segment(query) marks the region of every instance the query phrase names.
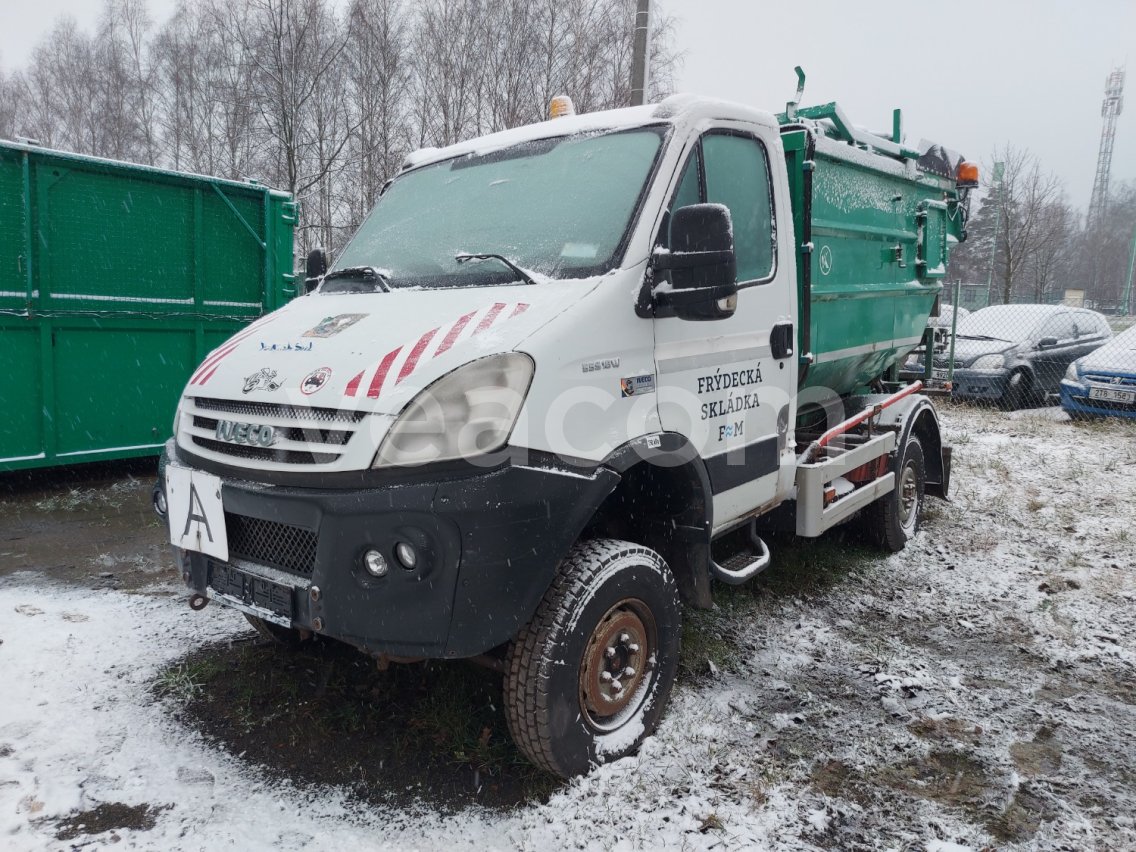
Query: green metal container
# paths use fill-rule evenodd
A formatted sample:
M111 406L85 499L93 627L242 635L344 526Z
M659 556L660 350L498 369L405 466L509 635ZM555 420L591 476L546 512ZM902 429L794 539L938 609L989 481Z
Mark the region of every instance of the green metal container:
M898 110L892 140L853 129L835 104L796 110L792 116L780 115L797 234L802 238L797 280L802 311L799 346L804 358L802 387L828 387L842 395L864 386L893 366L919 342L942 285L951 242L961 240L966 214L955 183L955 156L937 147L921 153L901 145Z
M292 267L296 207L289 196L252 183L240 183L69 154L0 141L0 344L6 376L0 388L0 471L157 454L170 432L176 401L191 372L206 354L247 323L283 304L297 292Z

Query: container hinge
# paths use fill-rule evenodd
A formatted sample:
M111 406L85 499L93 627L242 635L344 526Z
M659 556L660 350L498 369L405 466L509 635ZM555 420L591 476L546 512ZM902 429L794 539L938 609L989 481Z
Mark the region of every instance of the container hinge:
M814 246L812 242L808 242L803 244L802 243L800 250L802 254L806 255L812 253L814 249Z
M815 170L815 160L804 160L802 163L802 172L811 172Z

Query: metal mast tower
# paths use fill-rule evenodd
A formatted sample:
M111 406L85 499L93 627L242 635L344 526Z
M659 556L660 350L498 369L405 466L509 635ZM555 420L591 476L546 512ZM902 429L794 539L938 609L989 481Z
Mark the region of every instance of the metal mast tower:
M1105 97L1102 106L1103 127L1101 136L1096 174L1086 223L1090 228L1099 217L1103 217L1107 208L1111 163L1114 145L1117 119L1123 108L1123 92L1125 71L1122 67L1111 72L1106 81Z

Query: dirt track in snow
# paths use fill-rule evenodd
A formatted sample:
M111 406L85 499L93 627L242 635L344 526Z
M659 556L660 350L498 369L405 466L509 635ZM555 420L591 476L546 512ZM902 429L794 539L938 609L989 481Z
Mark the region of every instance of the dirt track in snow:
M1007 415L961 408L944 413L956 460L952 503L934 503L924 530L903 554L800 579L777 573L721 598L719 612L698 619L695 639L705 641L717 673L692 650L664 725L637 756L602 768L537 802L503 812L471 806L447 813L431 807L391 808L360 799L344 786L270 780L244 756L228 752L153 696L153 678L193 650L224 636L247 636L242 619L214 606L195 616L163 573L159 530L142 533L113 558L135 592L108 589L106 553L81 552L62 573L45 554L65 551L76 519L94 504L114 529L113 484L92 485L85 502L37 504L52 494L0 496L0 683L0 845L13 849L67 848L119 840L123 848L300 848L310 843L378 848L778 848L783 849L1136 848L1136 493L1136 432L1131 425L1071 424L1053 409ZM811 555L831 561L832 543L795 552L794 569L809 575ZM117 489L145 500L145 483ZM31 528L34 547L11 542Z

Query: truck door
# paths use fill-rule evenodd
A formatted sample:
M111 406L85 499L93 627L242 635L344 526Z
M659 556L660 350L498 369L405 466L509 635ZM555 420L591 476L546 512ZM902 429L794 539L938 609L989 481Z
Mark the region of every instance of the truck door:
M660 418L664 429L686 435L704 460L714 496L714 527L719 528L785 496L791 486L794 449L789 443L795 408L797 378L795 272L792 260L793 241L788 189L775 131L742 125L727 125L708 128L691 144L676 174L671 203L656 242L669 246L669 211L700 202L723 203L731 211L739 282L735 314L725 319L697 322L657 313L655 323L655 350Z

